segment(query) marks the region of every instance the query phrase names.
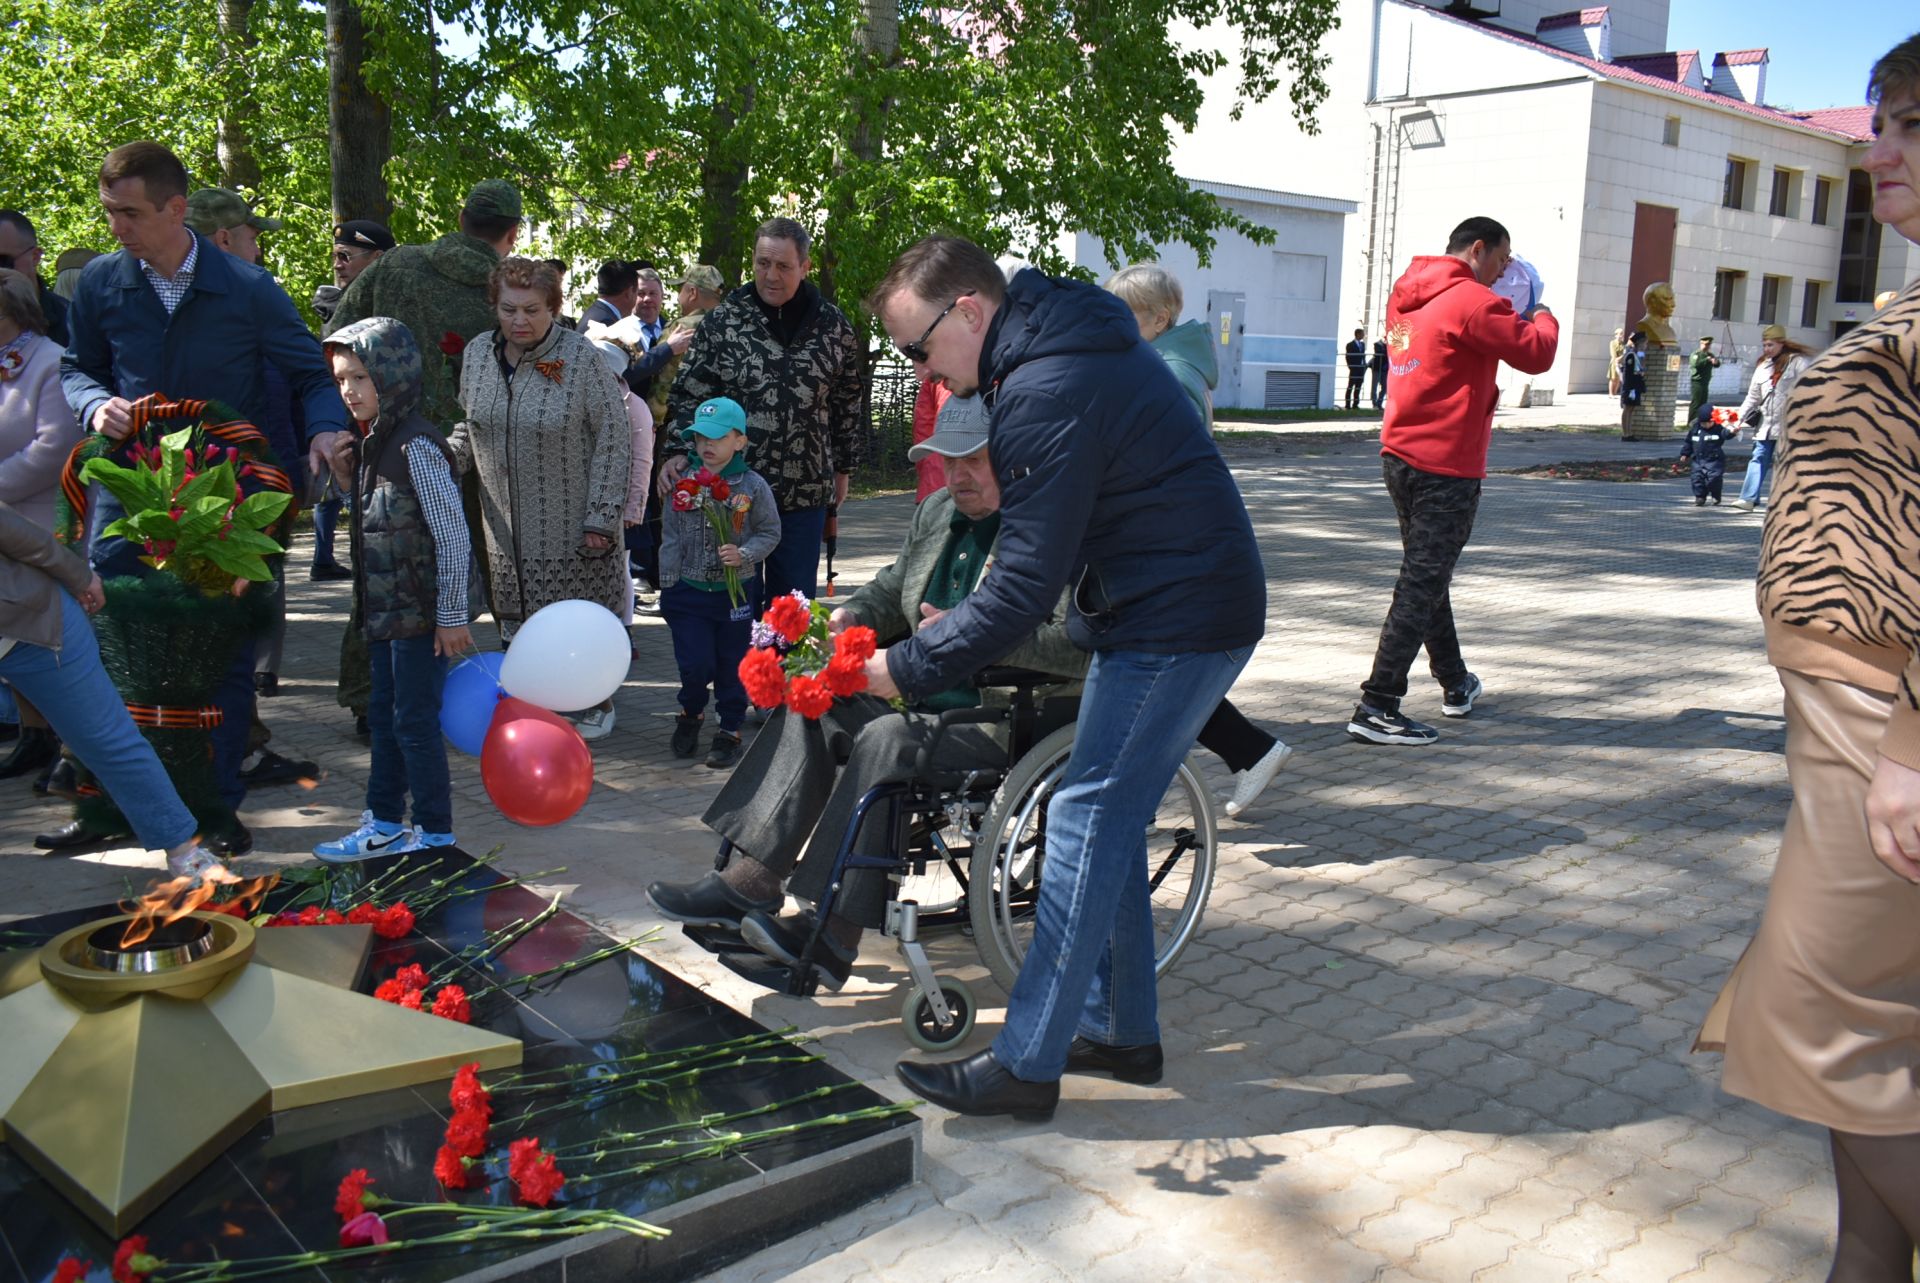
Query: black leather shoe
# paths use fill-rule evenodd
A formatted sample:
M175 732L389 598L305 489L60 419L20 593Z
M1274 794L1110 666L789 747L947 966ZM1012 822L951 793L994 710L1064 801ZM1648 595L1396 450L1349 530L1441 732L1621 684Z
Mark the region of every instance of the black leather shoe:
M254 843L249 829L236 818L231 828L223 833L203 835L202 845L224 859L228 860L249 854L253 849Z
M647 896L661 916L682 923L715 927L738 931L745 916L756 909L772 913L780 907L779 896L764 902L751 900L734 891L717 873L709 873L695 883L687 884L654 883L647 888Z
M0 759L0 778L15 777L38 771L50 763L58 751L59 741L52 731L45 727L23 727L19 733L12 750L4 759Z
M957 1113L974 1117L1008 1114L1021 1121L1045 1122L1052 1118L1059 1098L1059 1082L1033 1083L1016 1078L994 1059L989 1049L962 1060L936 1063L901 1061L895 1071L900 1081L921 1098Z
M1065 1072L1085 1074L1108 1074L1120 1081L1133 1084L1149 1085L1157 1083L1162 1079L1164 1059L1161 1046L1158 1042L1132 1046L1106 1046L1077 1035L1070 1044Z
M370 727L367 718L364 714L355 714L355 737L364 743L370 742Z
M352 580L353 576L352 570L335 562L322 562L312 564L309 575L310 580L319 582Z
M320 770L313 761L289 759L268 749L261 749L258 762L240 772L241 780L250 787L267 786L317 778Z
M257 696L270 698L278 695L278 679L276 674L265 672L259 672L254 675L253 682Z
M60 757L54 762L34 785L34 792L44 796L54 796L77 802L80 796L80 771L76 763L70 758Z
M52 852L78 851L126 840L132 835L124 832L117 833L96 829L77 818L49 832L38 835L33 841L36 848Z
M755 910L745 916L740 925L741 938L760 953L790 967L797 966L815 927L815 915L811 912L778 917L767 911ZM812 969L820 985L837 992L849 977L856 954L840 950L829 938L823 936L815 951Z

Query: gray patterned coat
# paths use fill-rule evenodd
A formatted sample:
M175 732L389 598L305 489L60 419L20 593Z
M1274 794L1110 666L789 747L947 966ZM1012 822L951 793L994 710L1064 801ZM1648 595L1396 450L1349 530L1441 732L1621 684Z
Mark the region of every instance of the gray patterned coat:
M473 341L462 363L459 396L465 414L448 441L460 469L477 468L481 499L481 522L490 569L494 614L504 622L520 622L545 605L565 599L590 599L621 615L631 588L620 546L632 446L631 426L617 383L587 339L556 323L538 345L523 356L510 381L501 366L499 332L487 331ZM582 553L581 538L587 531L608 536L612 549L597 556Z

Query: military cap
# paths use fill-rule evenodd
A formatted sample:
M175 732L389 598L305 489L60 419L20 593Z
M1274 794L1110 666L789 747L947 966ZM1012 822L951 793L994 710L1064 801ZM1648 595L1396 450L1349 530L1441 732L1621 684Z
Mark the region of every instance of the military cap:
M334 229L334 244L360 250L386 251L395 248L396 242L392 233L383 225L375 221L366 219L353 219L336 225Z
M501 179L486 179L476 184L467 195L464 208L469 214L518 220L524 217L521 193L510 183Z
M719 271L716 267L706 264L696 264L691 266L678 278L669 282L675 286L690 285L699 290L717 295L724 291L723 280Z
M280 220L259 216L247 201L234 191L218 187L199 189L188 198L186 221L194 230L206 235L247 224L259 231L276 231L282 227Z

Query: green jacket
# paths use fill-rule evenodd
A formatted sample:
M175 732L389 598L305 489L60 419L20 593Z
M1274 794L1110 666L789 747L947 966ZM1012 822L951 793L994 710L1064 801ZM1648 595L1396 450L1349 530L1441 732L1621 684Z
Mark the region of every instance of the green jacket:
M955 508L950 494L944 487L919 504L900 553L875 578L840 603L864 624L874 628L883 647L909 636L920 620L919 608L949 535ZM1003 665L1037 670L1077 681L1085 676L1092 656L1073 645L1066 632L1068 596L1064 593L1047 621L1034 634L999 661ZM998 538L981 579L991 573Z
M1697 351L1689 357L1691 383L1695 389L1703 390L1710 384L1714 369L1721 363L1713 353Z
M397 319L411 330L423 360L421 412L444 434L463 418L458 396L462 352L467 342L496 327L496 317L486 298L487 279L500 258L491 245L457 231L426 245L404 245L385 253L347 287L325 332L328 336L356 321L380 315Z
M1203 422L1211 427L1213 421L1211 392L1218 382L1218 366L1209 326L1196 320L1171 327L1156 337L1150 345L1163 357L1200 414Z

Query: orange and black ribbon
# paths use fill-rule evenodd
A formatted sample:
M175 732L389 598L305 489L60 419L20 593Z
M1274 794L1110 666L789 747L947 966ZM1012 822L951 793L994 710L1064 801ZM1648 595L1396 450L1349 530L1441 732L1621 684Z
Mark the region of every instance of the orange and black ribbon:
M220 708L211 705L195 708L156 705L128 702L126 707L135 725L157 728L180 729L211 729L222 724L225 716Z
M565 364L564 359L556 359L546 360L536 360L533 365L537 372L556 383L561 382L561 373Z

